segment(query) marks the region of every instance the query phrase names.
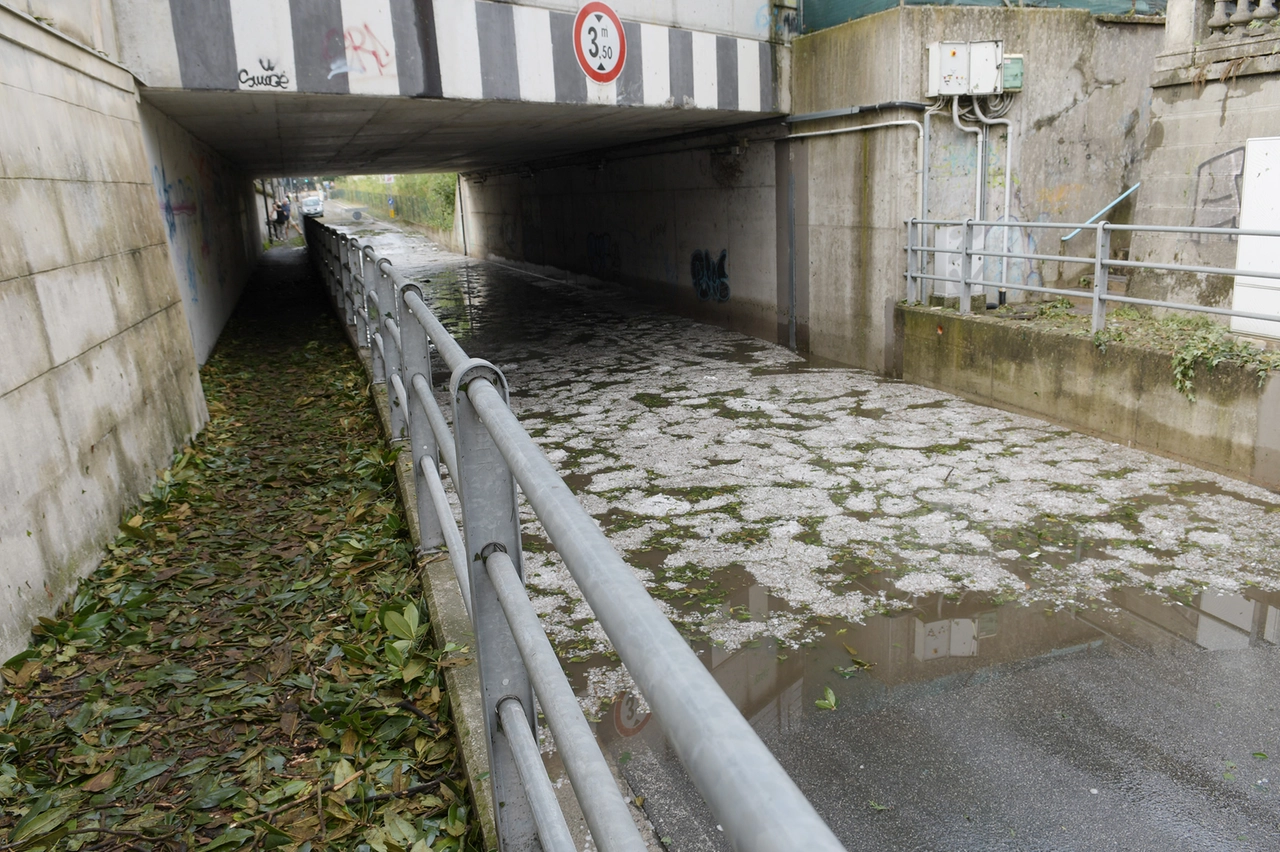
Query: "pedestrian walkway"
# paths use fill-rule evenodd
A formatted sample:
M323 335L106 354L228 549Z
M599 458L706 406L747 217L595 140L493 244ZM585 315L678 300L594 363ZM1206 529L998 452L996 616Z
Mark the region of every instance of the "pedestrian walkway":
M13 848L179 850L394 848L466 851L480 848L439 671L456 660L430 646L420 583L394 481L394 457L384 444L364 373L310 274L303 249L280 248L267 252L202 376L211 420L130 514L96 570L57 616L38 625L30 648L6 664L7 704L0 706L0 828Z

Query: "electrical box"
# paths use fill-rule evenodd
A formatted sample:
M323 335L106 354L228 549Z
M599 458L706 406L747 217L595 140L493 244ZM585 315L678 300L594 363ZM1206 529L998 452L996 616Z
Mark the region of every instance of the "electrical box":
M938 42L928 45L928 73L926 91L926 97L966 95L985 95L998 94L1004 91L1003 68L1003 41L984 41L980 42Z
M1007 92L1021 91L1023 87L1024 73L1024 56L1017 54L1006 54L1003 59L1002 77L1003 81L1003 90Z
M929 97L963 95L969 93L969 44L964 42L939 42L928 45L928 85L926 95Z
M985 95L1000 94L1003 90L1002 70L1003 50L1003 43L999 41L969 43L969 95Z

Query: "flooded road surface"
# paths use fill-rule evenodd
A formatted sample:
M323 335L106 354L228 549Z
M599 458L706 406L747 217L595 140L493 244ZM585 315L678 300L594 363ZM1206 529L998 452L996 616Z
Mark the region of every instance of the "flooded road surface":
M1280 654L1280 496L1260 488L934 391L842 367L814 364L772 344L647 310L610 285L573 285L447 254L420 238L379 228L362 233L426 290L428 300L471 355L498 363L511 383L513 409L720 682L850 849L1280 849ZM535 519L527 513L524 540L529 590L598 730L670 850L728 849L727 840L676 766L660 732Z

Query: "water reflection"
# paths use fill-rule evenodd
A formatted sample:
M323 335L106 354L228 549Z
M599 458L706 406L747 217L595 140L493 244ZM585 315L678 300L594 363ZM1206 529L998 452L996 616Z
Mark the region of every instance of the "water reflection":
M837 621L820 621L821 639L801 648L786 647L773 638L759 639L731 652L703 640L690 642L720 685L764 739L773 741L791 734L806 715L829 712L814 706L829 686L838 698L837 714L856 715L977 684L1066 655L1103 650L1111 646L1146 653L1161 653L1187 647L1216 651L1280 645L1280 593L1200 594L1186 604L1138 589L1118 589L1094 609L1054 610L1045 607L996 603L983 595L935 596L920 600L913 609L870 617L862 624ZM660 726L648 726L649 712L642 699L629 691L616 697L598 732L602 742L614 744L640 736L655 748L663 743ZM790 608L757 584L733 591L722 606L722 617L766 620L772 608Z

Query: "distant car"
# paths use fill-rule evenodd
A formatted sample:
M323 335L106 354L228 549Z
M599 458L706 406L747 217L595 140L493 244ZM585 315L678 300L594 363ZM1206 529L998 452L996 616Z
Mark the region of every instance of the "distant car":
M301 211L304 217L316 217L323 216L324 210L323 200L317 195L307 195L301 201Z

